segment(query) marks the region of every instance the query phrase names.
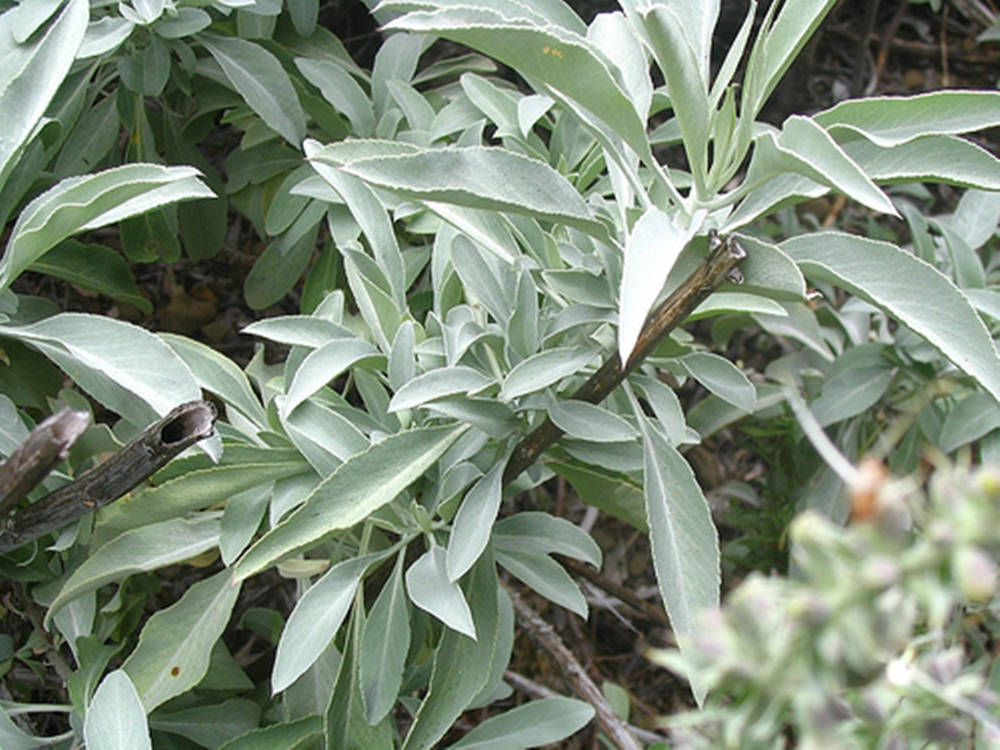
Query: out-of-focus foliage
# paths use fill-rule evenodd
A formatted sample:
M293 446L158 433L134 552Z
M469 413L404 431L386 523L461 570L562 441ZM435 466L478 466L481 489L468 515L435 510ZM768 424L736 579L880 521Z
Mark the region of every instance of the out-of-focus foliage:
M859 488L853 500L863 517L845 528L814 511L803 512L789 527L795 573L786 577L754 574L730 593L722 609L705 615L687 650L651 652L654 661L700 679L709 689L710 699L702 711L668 717L666 721L680 746L696 748L765 748L788 742L797 747L991 747L1000 741L997 688L1000 674L990 648L1000 629L997 561L1000 550L1000 472L994 467L969 472L948 466L936 472L925 494L906 480L888 481L877 464L867 465L869 486Z

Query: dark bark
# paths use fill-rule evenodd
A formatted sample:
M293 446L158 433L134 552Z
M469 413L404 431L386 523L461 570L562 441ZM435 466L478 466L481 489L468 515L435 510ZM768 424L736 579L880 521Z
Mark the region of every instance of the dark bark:
M180 405L148 427L109 459L74 480L7 518L0 533L0 554L52 532L124 495L165 465L182 451L196 442L212 435L217 411L210 402L196 401Z

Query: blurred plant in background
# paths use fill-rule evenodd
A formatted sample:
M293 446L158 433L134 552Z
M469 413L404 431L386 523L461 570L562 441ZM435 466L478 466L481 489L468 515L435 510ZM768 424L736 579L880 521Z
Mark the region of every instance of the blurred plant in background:
M686 675L697 675L710 689L704 710L664 719L679 747L748 749L787 746L803 748L878 747L989 748L1000 744L1000 671L993 656L1000 630L997 559L1000 554L1000 470L996 466L972 471L945 465L935 473L925 494L909 480L888 480L878 462L866 464L869 484L856 490L853 497L858 519L844 528L812 510L797 516L790 528L794 574L787 577L753 574L731 592L721 610L706 614L685 652L660 650L649 653L655 662Z

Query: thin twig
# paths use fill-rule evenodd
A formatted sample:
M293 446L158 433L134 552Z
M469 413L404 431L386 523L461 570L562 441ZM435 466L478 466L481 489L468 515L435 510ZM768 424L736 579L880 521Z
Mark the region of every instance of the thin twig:
M518 621L532 640L552 657L577 694L593 706L596 720L610 740L621 750L640 750L641 747L625 723L614 711L600 690L551 626L521 600L520 596L514 591L508 588Z
M124 495L165 465L175 456L194 443L211 435L217 413L213 404L203 401L195 401L180 405L148 427L111 458L8 518L0 531L0 554L52 532Z
M636 611L644 618L659 625L670 627L670 622L664 610L642 599L632 590L613 582L599 572L571 558L564 558L560 561L569 569L625 603Z
M745 251L730 237L712 248L706 261L657 307L650 314L627 363L623 366L616 352L573 394L571 398L597 404L604 400L659 344L667 334L677 326L734 271L740 260L745 257ZM564 434L548 417L514 448L515 449L504 473L504 485L508 484L534 463L543 452Z

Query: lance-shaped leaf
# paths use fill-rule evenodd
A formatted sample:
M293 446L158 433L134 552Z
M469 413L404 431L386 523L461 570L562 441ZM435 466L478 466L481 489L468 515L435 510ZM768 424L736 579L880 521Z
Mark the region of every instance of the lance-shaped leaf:
M550 25L557 26L576 33L585 33L588 29L578 15L562 0L535 0L529 4L514 0L436 0L382 0L374 12L407 12L415 10L433 10L460 5L468 9L476 9L485 10L503 17L507 21L532 23L538 25Z
M163 341L140 327L110 318L80 313L60 313L28 326L0 328L0 336L16 339L37 349L58 365L86 391L99 401L136 425L144 425L164 415L176 405L201 398L201 391L191 372L183 362Z
M646 157L650 151L644 123L618 80L613 67L597 48L583 36L553 25L541 25L527 21L510 21L492 10L454 7L428 12L413 12L392 21L385 28L435 34L471 47L499 60L531 79L543 83L577 103L603 122L641 156Z
M336 339L346 339L354 337L350 330L327 319L300 315L289 315L264 319L251 324L242 329L243 333L249 334L290 345L316 348Z
M771 25L759 35L751 53L745 84L745 108L749 117L754 119L781 78L833 5L836 0L798 0L794 2L781 3L780 10Z
M473 485L464 498L454 520L447 550L446 561L448 580L454 582L463 576L479 558L488 543L502 498L502 475L507 462L503 460L496 462L490 470Z
M782 243L781 248L798 263L807 277L839 286L876 306L923 337L996 399L1000 401L1000 361L991 336L965 294L947 277L931 265L891 244L838 232L825 232L797 237Z
M253 390L245 373L231 360L207 345L179 335L160 332L159 337L168 344L190 369L201 387L217 395L229 405L237 409L255 425L262 426L266 424L265 412Z
M139 644L122 666L132 679L147 712L164 702L198 684L208 671L212 649L228 622L241 587L232 584L227 570L222 570L211 577L193 584L176 603L155 613L147 622L140 635Z
M154 570L195 556L217 545L220 532L220 521L216 518L203 518L193 521L178 518L125 532L98 549L73 572L49 607L46 622L61 607L85 593L138 572Z
M591 362L597 354L597 349L591 348L559 347L540 352L522 361L511 370L504 382L500 392L501 400L507 401L542 389L557 383L565 377L577 373Z
M298 601L288 618L277 647L272 675L272 693L277 693L286 689L314 663L326 649L342 624L354 599L355 592L369 566L387 555L383 552L345 560L331 567Z
M413 408L441 398L461 394L468 395L480 391L492 385L495 381L474 368L463 365L456 365L451 367L437 368L423 373L404 384L395 394L390 401L388 409L391 412Z
M401 750L429 750L435 746L448 729L484 686L490 676L493 655L497 645L499 621L497 577L493 560L487 553L471 570L465 589L477 638L473 639L450 628L444 630L435 653L427 694L421 704Z
M511 211L565 224L601 238L608 236L605 226L594 219L579 193L562 175L545 163L499 148L473 146L430 150L408 155L362 159L346 163L341 169L373 185L390 190L404 197L497 211Z
M575 437L593 442L617 442L637 439L638 434L634 427L618 415L602 407L581 400L556 398L547 393L546 409L553 423L571 437Z
M434 545L414 562L407 571L405 578L408 596L414 604L434 616L450 628L471 638L476 639L477 635L471 611L464 595L458 584L449 579L446 563L446 551L439 546Z
M707 171L707 154L706 147L709 135L708 64L706 47L700 50L695 47L697 41L690 36L700 37L699 29L685 29L685 21L690 21L690 11L686 14L682 9L685 4L679 4L676 12L672 5L652 5L643 16L643 28L666 82L672 108L679 124L686 154L698 181ZM705 17L708 12L699 5L694 13ZM684 22L678 15L685 15Z
M244 39L201 33L198 39L220 66L234 88L269 127L276 131L296 148L300 147L306 132L306 116L290 79L275 56L259 44Z
M17 157L28 140L73 63L87 27L89 4L86 0L70 0L59 15L44 32L31 41L19 37L18 31L23 22L24 11L29 4L25 3L0 15L0 60L4 61L0 74L0 110L3 114L3 126L0 130L0 189L15 165Z
M396 307L404 307L404 263L388 213L372 190L357 178L345 173L333 165L313 141L307 141L304 150L315 170L342 197L351 213L368 239L379 267L389 284L389 288L382 290L390 294Z
M843 144L844 151L874 180L881 183L906 181L938 182L995 191L1000 190L1000 160L981 147L957 136L947 135L928 135L891 147L883 147L864 139L857 139Z
M320 60L297 56L295 63L307 80L318 88L325 99L350 120L354 133L364 136L370 136L375 130L376 122L372 103L354 77L347 72L342 66L330 60Z
M814 120L839 138L854 133L860 134L877 145L889 147L934 134L954 134L975 131L1000 125L1000 91L940 91L908 97L875 97L847 100L813 116Z
M344 339L328 343L310 352L295 372L287 389L287 393L282 408L284 414L289 414L301 403L329 382L349 368L367 363L380 362L384 365L385 359L369 342L358 339Z
M477 726L456 743L449 746L446 750L517 750L528 747L536 747L558 742L583 728L594 716L594 708L583 701L562 697L552 697L527 703L490 718Z
M391 710L396 700L403 679L405 664L411 636L407 601L403 585L403 570L404 554L399 554L392 575L375 601L364 624L358 656L358 675L366 719L370 725L375 725Z
M677 217L672 218L659 209L651 206L635 224L626 244L620 299L618 345L619 356L622 362L627 362L638 339L647 316L663 288L664 284L680 253L692 237L697 228L693 220L689 228L681 227Z
M742 371L728 359L710 352L694 352L679 358L678 363L683 369L711 392L735 406L749 413L754 412L756 401L756 392L752 383ZM781 313L787 315L783 307Z
M466 427L443 426L410 430L390 436L346 460L307 497L303 504L254 544L233 568L234 580L242 580L261 571L284 557L311 546L333 531L349 528L394 499L398 494L430 468Z
M198 178L199 172L189 166L168 167L153 164L128 164L94 174L64 179L29 203L21 213L13 229L3 258L0 262L0 290L7 288L18 275L46 252L64 239L76 233L101 227L176 201L214 197L214 193Z
M756 141L753 156L747 177L749 181L763 180L782 171L790 171L835 188L846 195L877 211L898 216L888 196L881 190L825 131L809 118L795 115L787 119L781 132L776 138L772 132L765 132Z
M649 527L654 569L662 597L673 628L683 648L684 636L690 634L700 611L719 607L720 557L718 537L708 505L691 468L681 455L645 417L638 413L643 440L646 511ZM693 684L694 692L700 703L705 692Z

